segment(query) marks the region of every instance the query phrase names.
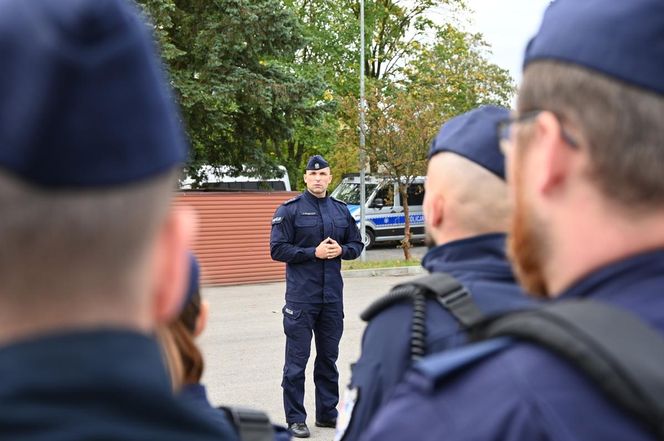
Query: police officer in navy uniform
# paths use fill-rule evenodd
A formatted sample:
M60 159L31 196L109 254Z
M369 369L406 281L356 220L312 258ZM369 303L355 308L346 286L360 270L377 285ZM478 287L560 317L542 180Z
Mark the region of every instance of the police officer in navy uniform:
M4 0L0 2L0 206L0 412L0 438L4 440L130 440L215 441L232 439L201 415L174 398L153 330L171 319L180 308L187 276L187 251L193 223L191 211L171 208L171 197L188 150L180 120L150 33L133 4L124 0Z
M282 382L286 420L293 435L297 437L308 437L310 433L306 423L306 411L303 403L304 395L305 368L310 354L312 331L315 337L316 353L314 368L314 381L316 389L316 427L335 427L337 418L338 388L338 373L336 364L343 327L343 282L340 271L341 259L352 260L361 254L363 246L358 228L345 203L329 196L327 190L332 178L329 164L318 154L309 159L304 177L307 188L302 194L286 202L277 209L272 220L270 243L271 255L274 260L286 262L286 303L283 309L283 322L286 339L285 362Z
M659 339L659 345L643 349L661 352L664 333L664 168L664 3L660 0L632 0L626 3L609 0L556 0L547 8L540 29L526 49L524 75L520 88L516 113L503 125L508 163L508 176L515 205L509 242L519 280L529 292L555 300L554 306L595 303L635 319ZM363 440L385 441L411 439L482 440L647 440L662 439L602 391L603 381L582 372L574 359L565 359L537 344L516 340L498 350L477 354L502 340L494 339L426 359L411 373L376 419Z
M489 314L526 306L529 302L516 283L505 253L505 234L508 228L509 208L504 171L504 158L500 151L496 134L496 123L510 115L507 109L495 106L483 106L446 121L430 148L424 205L425 223L428 237L435 245L424 257L422 264L431 273L445 272L453 276L467 288L473 301L482 312ZM343 414L338 421L337 439L357 440L367 427L378 410L390 396L405 372L411 364L411 323L413 319L413 303L402 299L383 309L371 319L364 333L360 358L352 367L352 379L344 399ZM426 340L427 353L439 352L462 344L465 340L465 331L458 320L431 297L426 306Z

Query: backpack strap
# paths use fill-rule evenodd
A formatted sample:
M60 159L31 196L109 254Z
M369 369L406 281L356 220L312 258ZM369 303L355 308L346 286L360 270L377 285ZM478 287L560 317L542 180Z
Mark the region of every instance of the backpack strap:
M396 286L385 296L377 300L366 309L360 316L364 321L368 321L393 304L406 300L413 301L413 318L411 326L411 359L417 361L426 354L426 299L432 297L459 322L464 330L482 321L484 315L476 305L467 289L452 276L446 273L433 273Z
M465 328L480 322L484 319L484 315L475 304L469 291L452 276L446 273L433 273L395 286L386 296L380 298L370 305L361 315L362 320L369 321L379 313L390 306L404 300L412 300L419 291L427 296L433 296L439 303L446 310Z
M505 314L478 327L473 337L487 338L510 336L536 343L553 351L587 374L604 393L616 403L646 424L660 439L664 439L664 338L657 332L632 313L607 304L588 300L571 300L551 304L538 309Z
M237 432L241 441L274 441L274 430L267 414L262 411L240 407L221 406L217 408L225 413Z
M445 309L461 324L463 328L467 328L481 321L484 317L484 315L477 306L468 290L462 285L452 276L446 273L432 273L427 276L415 279L405 284L415 286L419 288L426 293L433 295L440 305Z

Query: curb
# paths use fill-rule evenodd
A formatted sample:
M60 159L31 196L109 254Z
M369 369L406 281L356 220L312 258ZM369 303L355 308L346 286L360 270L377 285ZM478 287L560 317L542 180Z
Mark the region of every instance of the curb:
M361 277L386 276L394 276L417 275L426 273L426 270L420 266L406 266L404 267L380 268L370 269L346 270L341 272L344 278Z

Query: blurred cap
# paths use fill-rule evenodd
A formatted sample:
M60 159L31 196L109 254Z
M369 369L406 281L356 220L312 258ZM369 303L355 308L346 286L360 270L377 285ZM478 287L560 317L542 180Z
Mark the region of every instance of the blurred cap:
M525 53L524 68L533 61L550 59L579 65L636 86L664 94L664 0L630 0L626 1L606 0L556 0L551 3L545 12L541 26L538 32L529 43Z
M496 106L486 105L460 115L453 118L444 123L432 144L429 152L428 159L441 152L451 152L459 155L485 168L500 178L505 180L505 172L504 157L500 150L497 129L498 123L508 118L510 114L508 109Z
M168 171L186 160L187 146L178 111L150 32L139 11L128 0L1 0L0 8L0 168L36 185L57 188L80 188L116 186L144 179Z

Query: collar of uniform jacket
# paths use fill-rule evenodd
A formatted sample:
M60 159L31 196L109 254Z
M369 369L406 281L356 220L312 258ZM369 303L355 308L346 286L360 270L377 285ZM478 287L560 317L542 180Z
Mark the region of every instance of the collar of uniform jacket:
M465 270L474 265L484 271L495 269L499 272L511 274L505 250L506 234L496 233L476 236L451 242L433 247L427 252L422 260L422 265L428 272L453 272L457 265Z
M329 192L327 192L325 197L322 198L318 198L312 194L307 190L306 189L303 193L305 198L308 200L316 203L329 200Z
M664 301L659 286L664 286L664 248L636 255L602 267L587 275L569 287L556 299L569 299L591 297L596 300L605 301L627 308L646 318L651 317L664 306ZM629 294L625 291L629 286ZM653 305L661 305L654 308Z

